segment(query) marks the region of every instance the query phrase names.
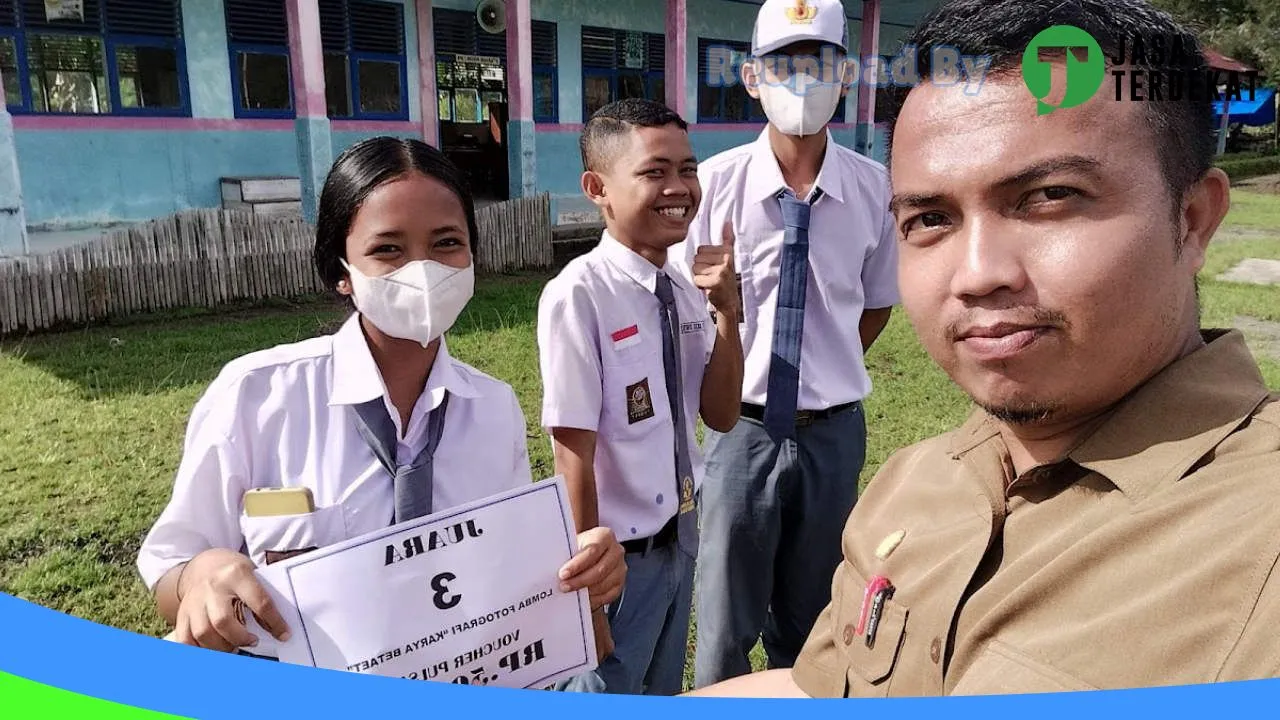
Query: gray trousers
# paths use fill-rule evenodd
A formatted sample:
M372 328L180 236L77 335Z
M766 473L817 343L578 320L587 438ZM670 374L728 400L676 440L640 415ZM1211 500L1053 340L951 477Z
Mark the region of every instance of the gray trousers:
M726 435L707 430L705 442L706 472L701 492L701 540L695 589L697 639L694 682L698 688L751 672L749 652L761 638L771 668L792 667L820 612L829 604L833 574L842 557L841 535L856 501L859 476L865 460L866 426L861 403L830 417L796 429L796 439L776 444L757 421L745 417Z
M694 560L681 551L674 541L665 547L644 554L628 553L625 557L628 573L622 595L606 609L615 647L613 653L602 661L596 670L561 683L557 689L564 691L636 695L640 694L670 696L681 693L687 651L693 587Z

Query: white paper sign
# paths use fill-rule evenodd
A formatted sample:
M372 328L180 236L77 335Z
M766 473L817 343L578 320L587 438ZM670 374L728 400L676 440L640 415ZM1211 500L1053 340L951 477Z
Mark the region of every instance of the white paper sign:
M624 37L624 67L628 69L641 69L645 67L646 61L646 40L645 35L639 32L627 31Z
M45 0L46 21L70 20L84 21L83 0Z
M593 669L597 664L587 591L560 593L557 571L577 552L576 534L563 479L558 477L282 561L257 571L291 630L290 640L277 646L281 662L400 678L516 688L546 688L558 681ZM250 631L266 638L266 634L250 619Z

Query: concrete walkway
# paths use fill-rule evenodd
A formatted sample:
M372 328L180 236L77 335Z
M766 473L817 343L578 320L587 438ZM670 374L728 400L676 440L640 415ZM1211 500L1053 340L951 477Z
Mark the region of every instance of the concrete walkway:
M1233 326L1244 333L1249 345L1253 348L1255 354L1260 354L1268 356L1275 360L1280 362L1280 322L1267 321L1251 317L1239 316L1234 319Z
M1233 326L1243 332L1255 353L1269 356L1280 362L1280 322L1274 322L1251 317L1240 316L1233 319ZM1222 281L1270 286L1280 286L1280 260L1253 258L1247 258L1216 278Z
M1266 285L1280 285L1280 260L1247 258L1217 278L1222 281Z

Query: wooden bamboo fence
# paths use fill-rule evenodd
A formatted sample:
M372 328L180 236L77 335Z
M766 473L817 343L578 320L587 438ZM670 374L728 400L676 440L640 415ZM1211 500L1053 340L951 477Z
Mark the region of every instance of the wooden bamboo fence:
M111 231L96 241L43 254L0 260L0 335L34 331L168 309L217 306L234 302L320 294L324 289L312 263L314 229L298 218L256 216L246 212L200 209ZM485 207L477 212L480 236L476 261L479 270L501 273L552 266L549 198L546 194Z
M48 253L0 261L0 334L48 329L66 324L84 324L108 318L175 308L214 307L228 302L314 294L323 289L309 261L314 241L311 228L299 219L258 217L246 212L201 209L110 231L98 240Z
M484 207L477 211L479 238L477 246L477 269L492 272L506 272L550 268L553 263L552 231L549 195L544 193L533 197L517 199Z

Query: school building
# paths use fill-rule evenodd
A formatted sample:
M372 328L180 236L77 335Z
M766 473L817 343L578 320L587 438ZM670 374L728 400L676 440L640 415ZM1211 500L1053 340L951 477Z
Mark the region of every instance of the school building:
M711 81L725 48L747 52L758 0L0 0L0 71L8 113L0 110L0 256L22 254L26 229L65 229L147 219L189 208L225 206L227 190L246 178L279 178L279 187L293 186L300 210L311 218L316 192L337 153L364 138L382 134L422 138L444 150L470 176L476 195L498 200L546 192L551 196L553 220L570 223L590 217L591 206L580 196L578 134L585 117L612 100L633 96L663 100L690 122L694 149L703 158L754 138L763 126L763 112L741 87ZM845 0L852 55L889 55L936 0ZM877 157L883 156L873 88L852 92L832 125L837 141Z

